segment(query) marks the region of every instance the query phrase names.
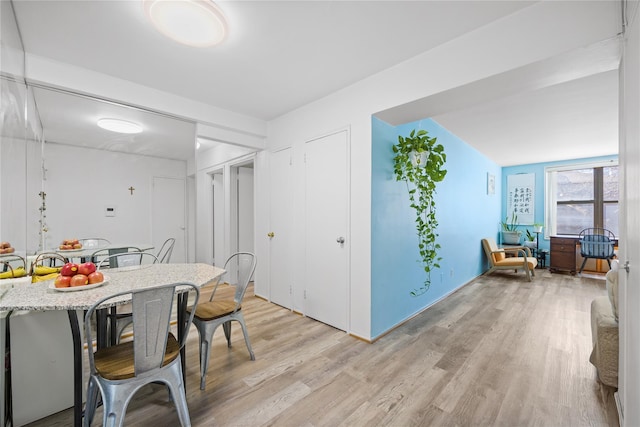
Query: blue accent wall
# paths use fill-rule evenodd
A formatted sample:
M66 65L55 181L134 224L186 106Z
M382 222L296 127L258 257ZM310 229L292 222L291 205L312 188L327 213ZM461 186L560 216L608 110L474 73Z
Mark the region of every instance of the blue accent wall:
M430 119L423 120L394 127L374 117L372 121L372 173L371 216L372 338L376 337L441 299L479 275L487 268L481 245L482 237L497 237L502 206L501 169L498 165ZM444 168L448 171L444 181L438 184L436 196L439 242L442 247L439 253L442 258L439 269L432 270L430 291L417 297L410 296L410 292L422 286L426 276L419 258L414 211L409 205L406 183L394 181L392 146L397 143L398 135L406 136L414 129L424 129L444 147L448 159ZM495 195L487 195L487 173L495 176L496 186Z
M502 205L501 217L503 220L506 216L507 207L506 203L507 197L507 176L516 174L531 173L535 173L535 186L536 190L535 197L535 217L534 222L544 225L545 205L545 168L554 166L571 165L583 163L588 163L613 160L619 160L617 155L588 158L531 164L507 167L502 168L502 199L504 202ZM538 243L540 249L549 249L550 245L549 240L544 238L542 233ZM528 228L531 232L533 227L525 226L518 228L524 232Z

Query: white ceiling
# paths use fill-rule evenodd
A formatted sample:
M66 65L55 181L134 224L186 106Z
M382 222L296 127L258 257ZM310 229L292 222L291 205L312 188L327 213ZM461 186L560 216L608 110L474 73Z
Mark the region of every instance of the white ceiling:
M230 38L220 47L200 49L183 46L163 37L146 21L140 0L13 0L26 52L96 71L235 112L266 120L272 119L468 32L528 6L535 2L517 1L218 1L230 21ZM566 158L584 157L586 147L604 146L605 155L617 152L617 81L615 72L533 89L431 115L435 120L500 164L506 165L550 159L534 154L523 156L523 147L543 153L553 149ZM47 101L36 99L44 118L45 134L56 138L71 137L48 128L72 115L60 115L53 121L54 113L45 112Z

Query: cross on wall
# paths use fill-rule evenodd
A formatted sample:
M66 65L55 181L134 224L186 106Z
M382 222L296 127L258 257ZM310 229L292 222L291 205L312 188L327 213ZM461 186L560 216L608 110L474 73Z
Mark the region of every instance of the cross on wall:
M133 186L129 187L128 190L129 190L131 195L133 195L133 193L135 189Z

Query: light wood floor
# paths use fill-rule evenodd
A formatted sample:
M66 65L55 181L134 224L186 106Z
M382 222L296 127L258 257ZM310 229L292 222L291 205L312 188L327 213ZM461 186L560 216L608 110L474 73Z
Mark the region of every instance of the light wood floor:
M593 297L606 294L603 279L575 277L538 270L533 283L507 272L479 278L448 298L370 345L324 324L299 315L255 297L250 289L243 305L256 360L250 360L238 326L234 324L233 347L228 349L221 329L216 332L206 391L200 391L196 331L192 330L187 347L187 396L193 426L612 426L619 425L612 397L603 398L597 382L595 370L588 360L591 349L589 310ZM174 408L162 386L152 385L141 390L130 404L125 421L128 426L179 426ZM68 426L72 418L71 409L34 423L30 426Z

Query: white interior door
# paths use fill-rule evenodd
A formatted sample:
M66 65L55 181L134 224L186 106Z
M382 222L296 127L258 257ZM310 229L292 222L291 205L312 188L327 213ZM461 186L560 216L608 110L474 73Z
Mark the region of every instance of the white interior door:
M211 243L212 241L212 253L213 265L222 267L226 260L224 252L224 230L225 218L224 199L223 173L217 173L212 175L212 198L213 202L212 211L212 229L213 233Z
M307 142L305 154L306 209L305 236L306 240L305 303L305 315L316 319L340 329L347 330L348 322L348 255L349 251L348 204L348 133L344 131Z
M176 239L175 244L170 261L173 263L182 263L186 262L186 184L184 178L153 177L152 218L152 233L153 243L157 252L165 240L171 237Z
M640 25L637 19L639 15L636 7L636 16L629 21L633 23L629 28L625 41L625 53L622 61L620 77L621 117L619 161L621 166L620 205L620 260L619 285L620 345L618 403L622 414L621 425L630 426L640 425L640 366L638 362L640 358L640 286L640 224L638 214L640 207L640 129L638 119L640 113ZM628 273L623 266L628 262L629 268Z
M254 253L254 177L253 168L247 167L239 167L237 173L237 181L238 181L236 198L237 202L237 222L238 224L237 231L238 251L250 252Z
M293 194L292 149L289 148L272 153L270 157L270 230L268 235L263 237L269 239L269 295L270 301L290 309L293 307L293 290L292 283L293 271L292 236L293 212Z

